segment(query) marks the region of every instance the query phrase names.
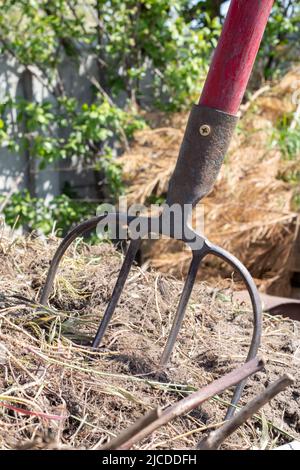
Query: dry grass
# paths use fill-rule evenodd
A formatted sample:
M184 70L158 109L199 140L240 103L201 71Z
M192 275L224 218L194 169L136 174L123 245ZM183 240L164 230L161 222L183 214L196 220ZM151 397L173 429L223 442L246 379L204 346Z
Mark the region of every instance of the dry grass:
M107 244L90 247L81 242L71 247L63 261L55 286L50 308L40 308L36 300L58 240L25 239L21 238L13 239L2 236L0 243L1 272L0 291L0 448L79 448L96 449L155 405L165 406L229 371L244 360L251 335L251 315L247 306L231 301L231 289L225 291L197 282L170 365L164 370L159 370L157 365L167 336L182 287L182 282L153 271L144 271L136 267L132 271L124 293L105 338L103 347L94 352L89 346L106 303L110 296L122 257L113 247ZM233 435L223 447L230 449L266 448L300 437L299 384L297 379L295 386L277 397L254 419ZM242 399L244 403L267 384L288 370L299 380L300 344L299 323L265 315L261 353L267 359L267 369L250 380ZM162 428L140 444L139 449L192 448L206 431L222 422L230 395L229 392L208 402L202 407Z

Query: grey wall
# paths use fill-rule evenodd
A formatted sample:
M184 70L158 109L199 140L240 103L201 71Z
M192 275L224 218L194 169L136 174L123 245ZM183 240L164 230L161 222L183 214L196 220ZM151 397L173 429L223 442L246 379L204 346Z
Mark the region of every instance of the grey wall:
M29 156L24 153L14 154L2 147L0 151L0 194L4 195L27 188L31 189L32 193L46 200L60 194L67 181L81 198L97 199L97 181L93 171L87 170L73 169L75 161L65 161L57 165L50 165L44 170L39 170L37 162L29 162ZM17 96L28 98L31 92L33 100L41 101L45 99L52 100L47 90L35 76L28 77L28 73L12 59L5 56L0 56L0 101L8 94L13 98ZM92 90L90 82L86 75L95 72L96 65L88 56L85 63L80 65L68 58L64 60L60 70L64 87L72 95L77 97L81 103L92 101Z
M2 194L14 189L16 185L21 188L26 186L27 182L26 168L26 160L21 156L12 154L4 148L0 148L0 191ZM0 56L0 101L8 94L13 97L19 93L19 89L20 81L23 70L14 63L14 61Z

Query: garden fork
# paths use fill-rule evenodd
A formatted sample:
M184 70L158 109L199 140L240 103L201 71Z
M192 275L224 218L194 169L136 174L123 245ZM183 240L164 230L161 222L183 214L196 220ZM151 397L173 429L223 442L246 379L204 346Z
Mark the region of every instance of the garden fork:
M53 258L41 296L41 304L46 305L53 286L54 279L59 263L67 248L76 238L93 229L103 222L108 223L112 221L129 226L139 221L140 231L138 237L132 238L111 297L93 342L93 348L99 347L113 314L142 240L152 231L178 239L179 231L181 240L192 248L192 259L172 327L161 358L161 365L165 365L170 357L185 314L186 308L194 285L200 262L209 254L217 256L228 263L242 277L250 296L254 317L252 338L246 362L256 356L260 344L262 316L261 301L252 277L244 265L230 253L212 243L202 235L193 230L190 225L191 210L212 188L219 172L237 122L237 112L245 91L271 9L274 0L232 0L226 18L199 103L193 106L187 125L176 166L170 181L166 203L158 216L150 218L130 215L126 213L108 213L95 217L80 224L68 233L59 246ZM245 384L244 380L236 388L227 415L227 419L232 416ZM169 217L168 210L173 207L181 209L181 219Z

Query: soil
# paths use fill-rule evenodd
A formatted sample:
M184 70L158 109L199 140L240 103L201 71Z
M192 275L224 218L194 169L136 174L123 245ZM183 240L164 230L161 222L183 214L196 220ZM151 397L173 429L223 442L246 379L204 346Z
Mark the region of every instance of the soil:
M51 257L59 243L58 239L9 238L3 235L0 243L0 449L29 448L74 448L97 449L156 405L166 406L230 371L245 360L252 332L252 315L249 305L233 300L234 282L229 280L230 287L225 289L197 281L169 366L162 370L158 366L182 288L182 281L156 272L134 267L102 345L97 352L90 345L112 290L123 257L112 245L106 244L91 247L80 242L71 247L64 258L57 277L49 308L41 307L38 302L40 290L44 282ZM264 314L262 343L259 354L266 360L266 368L248 380L240 404L244 404L287 371L295 377L295 383L265 406L259 413L223 443L222 449L272 448L300 437L300 392L299 386L300 340L300 322ZM228 403L232 394L232 389L207 402L200 408L171 422L137 445L141 449L192 449L209 431L223 421ZM25 416L21 410L31 411Z

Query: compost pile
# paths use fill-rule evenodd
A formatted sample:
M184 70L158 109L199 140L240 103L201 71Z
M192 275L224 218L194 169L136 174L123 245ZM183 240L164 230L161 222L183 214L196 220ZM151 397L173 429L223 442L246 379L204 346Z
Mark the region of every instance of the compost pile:
M267 86L253 96L252 100L242 107L242 117L217 182L211 194L203 200L205 217L204 233L213 242L229 250L245 264L255 279L261 291L284 296L290 295L290 258L296 235L298 215L293 204L294 189L290 176L300 174L300 155L293 155L293 159L283 158L276 136L276 128L281 120L293 115L296 107L292 97L300 83L300 69L295 69L287 74L280 82L273 86ZM166 194L169 180L174 168L187 119L187 114L180 114L167 118L163 116L158 119L149 118L155 128L137 132L133 146L122 158L129 202L148 204L152 202L162 202ZM180 278L186 275L190 261L190 254L181 242L166 240L144 242L142 253L142 262L150 260L152 266L166 273L170 273ZM205 270L199 270L199 277L208 279L220 273L220 262L209 262ZM222 266L225 276L229 275L228 267Z
M245 359L252 332L252 321L249 306L232 300L233 282L230 289L224 290L198 282L195 287L171 362L165 370L158 369L159 359L168 334L182 287L182 282L157 272L133 267L115 315L99 351L92 350L89 346L111 293L123 256L111 245L105 243L92 247L80 242L71 246L63 260L56 281L49 308L42 307L36 302L52 256L58 244L59 239L15 238L3 234L0 243L0 449L71 448L97 449L156 405L167 406L232 370ZM249 380L241 400L243 404L288 370L295 378L295 384L280 394L254 418L242 427L222 445L226 449L271 448L300 437L300 394L299 390L300 328L299 323L265 314L264 318L261 354L266 360L266 370L258 373ZM223 420L232 389L207 402L203 406L159 429L136 447L143 449L192 449L207 432Z

